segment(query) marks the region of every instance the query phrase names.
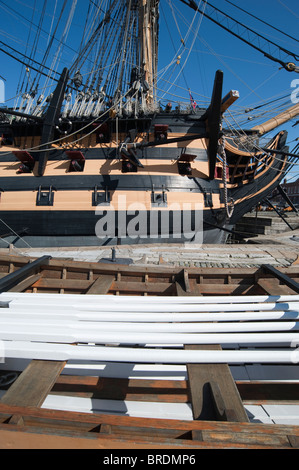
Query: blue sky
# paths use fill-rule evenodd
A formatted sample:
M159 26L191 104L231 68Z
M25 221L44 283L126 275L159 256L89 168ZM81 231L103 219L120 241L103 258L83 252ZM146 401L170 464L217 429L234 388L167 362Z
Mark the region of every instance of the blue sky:
M159 96L163 98L162 103L166 103L168 99L188 100L188 88L190 88L195 99L200 104L208 103L212 92L214 76L217 69L224 70L224 94L232 89L239 91L240 97L231 110L237 112L243 108L250 108L264 103L278 96L286 96L285 101L289 101L291 107L292 80L299 79L299 74L279 70L279 65L268 60L261 54L232 36L205 18L194 17L194 12L177 0L161 0L160 17L160 27L159 76ZM42 0L0 0L0 39L15 48L24 51L29 29L29 19L33 18L35 25L39 16L33 14L33 7L40 11L43 5ZM298 39L299 21L299 0L230 0L254 15L284 31ZM275 42L299 54L299 43L284 36L237 9L225 0L210 0L217 6ZM6 99L14 98L18 86L21 68L17 62L0 52L0 75L6 79L5 85ZM89 3L85 0L78 0L78 7L74 20L74 27L70 34L70 43L74 49L78 47L82 29L82 20ZM50 29L56 0L48 0L45 25ZM285 127L289 132L289 140L291 149L298 135L299 126L292 128L295 121ZM68 49L63 57L66 62L74 58L74 52ZM180 64L171 65L163 75L162 71L180 54ZM45 33L45 41L39 45L41 49L46 48L47 38ZM176 79L176 87L171 87L169 83ZM172 94L165 95L162 90L167 90ZM249 120L245 126L250 128L251 124ZM14 101L9 101L7 105L12 105ZM16 11L9 10L5 4ZM183 66L188 57L188 62Z

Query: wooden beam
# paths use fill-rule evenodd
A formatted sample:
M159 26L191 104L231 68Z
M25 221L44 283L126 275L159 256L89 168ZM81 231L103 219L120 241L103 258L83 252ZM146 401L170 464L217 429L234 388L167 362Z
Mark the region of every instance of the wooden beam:
M1 404L17 406L40 407L43 403L52 388L65 365L65 362L58 362L33 360L18 378L11 386L0 401Z
M207 279L205 282L198 284L198 292L203 295L247 295L249 291L253 288L253 284L249 283L239 283L221 284L209 283Z
M32 286L33 288L44 289L69 289L73 291L76 290L80 290L84 291L90 287L93 283L93 281L84 280L78 279L58 279L46 278L42 278L36 282Z
M23 266L15 271L10 273L1 279L0 280L0 292L4 292L12 288L20 282L27 278L30 275L34 274L44 265L48 264L51 257L49 256L44 256L34 261L28 263Z
M262 267L261 267L264 272L272 274L274 277L278 279L297 293L299 293L299 283L294 280L284 273L270 265L262 265Z
M299 426L291 425L272 424L254 423L238 423L207 421L200 421L168 419L143 418L123 415L102 414L98 413L94 414L69 411L44 409L46 408L7 405L0 402L0 419L3 423L11 414L15 414L23 416L25 422L32 422L33 419L57 422L57 426L70 425L82 428L84 424L87 429L93 429L101 424L123 426L144 427L158 429L175 429L187 432L192 430L205 431L212 431L242 433L252 433L258 435L263 435L268 434L273 435L293 435L299 437Z
M285 445L280 446L277 439L275 445L268 444L254 445L246 443L241 444L229 442L202 442L185 439L172 439L160 437L156 438L149 438L133 435L131 439L129 436L117 436L107 433L100 434L94 432L71 435L68 433L62 436L58 429L59 436L56 429L50 430L46 433L41 433L40 430L32 430L25 427L20 429L11 425L9 430L5 429L0 424L0 449L49 449L53 450L60 449L106 449L110 451L113 449L125 449L132 452L132 449L157 449L161 452L166 449L176 449L181 453L186 449L275 449L290 449L290 444L288 440Z
M227 364L187 364L189 393L190 395L194 420L219 420L237 422L249 422L248 417L229 367ZM185 345L185 350L221 350L221 345ZM196 295L194 290L188 293L184 290L180 284L176 283L177 291L177 295L184 296ZM193 436L194 439L199 439L203 436L194 431Z
M280 285L278 279L262 278L257 280L257 285L259 286L264 290L266 294L273 295L286 295L295 294L296 292L292 289L284 285Z
M281 404L298 404L299 390L299 383L295 382L284 382L254 381L247 382L237 381L236 384L243 401L243 402L257 404Z
M89 398L134 401L164 402L187 403L189 400L187 386L187 382L182 380L156 380L134 379L117 379L117 387L115 378L75 376L61 375L57 380L51 392L51 393L68 396L77 396Z
M194 420L219 420L222 413L223 420L230 419L235 422L249 422L249 420L230 370L228 364L187 364L188 377ZM221 350L220 345L185 345L185 350Z
M40 280L41 276L41 274L36 274L38 275L34 275L30 276L19 283L12 288L7 291L9 292L23 292L30 287L35 283Z
M115 278L115 276L113 275L107 275L103 276L99 276L97 279L86 292L87 295L104 295L108 293Z
M173 283L163 282L153 282L123 281L114 281L110 289L114 291L124 292L145 293L149 293L162 294L173 287Z
M20 437L25 448L29 448L29 440L31 435L44 437L44 442L50 445L51 439L59 433L59 441L56 441L56 445L65 445L63 440L64 436L90 440L97 444L110 445L110 450L117 441L133 448L141 442L148 443L152 442L172 445L180 447L188 446L218 448L233 447L247 448L256 447L289 448L297 446L299 434L298 426L248 423L235 423L208 421L192 421L169 419L158 419L98 414L80 413L46 409L9 406L0 403L0 441L0 447L11 444L8 433L15 433L15 445L20 444L16 438ZM16 416L22 416L24 424L21 428L7 423L7 419L12 413ZM204 439L190 441L192 432L198 433ZM35 438L31 444L39 445Z

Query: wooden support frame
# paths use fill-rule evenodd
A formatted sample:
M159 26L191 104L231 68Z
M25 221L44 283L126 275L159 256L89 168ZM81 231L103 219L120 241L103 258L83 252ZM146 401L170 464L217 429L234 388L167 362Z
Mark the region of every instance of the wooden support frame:
M104 449L119 448L133 449L144 448L174 448L179 449L186 448L201 449L231 448L262 449L290 449L298 446L299 426L288 426L245 423L239 423L203 421L159 420L148 418L137 418L125 416L97 415L43 409L11 406L0 404L0 434L3 438L0 442L0 449L8 446L15 447L15 439L18 439L20 448L31 448L35 447L48 448L100 448ZM12 414L16 416L22 416L23 422L22 427L12 424L7 424Z
M12 288L19 282L23 281L27 276L31 275L43 265L47 264L51 258L50 256L44 256L30 263L26 264L22 267L16 271L9 274L1 279L0 280L0 292L3 292Z
M188 364L187 367L190 391L193 413L193 419L198 420L222 421L241 422L249 422L249 420L241 400L239 393L227 364ZM221 350L220 345L216 345L204 346L193 345L184 347L188 350L198 350L202 349Z
M299 426L250 424L243 404L298 403L298 384L243 383L234 381L228 364L187 364L187 380L156 380L85 377L62 375L65 363L59 362L32 361L8 389L0 402L0 447L25 448L122 448L131 449L144 448L203 449L228 448L297 448L299 444ZM281 268L278 277L276 271L253 268L249 269L181 268L162 266L152 268L131 266L116 266L94 263L80 263L71 261L50 259L41 265L35 274L30 274L12 287L12 291L41 291L52 284L62 295L69 292L69 285L76 283L78 293L90 295L129 293L137 295L175 295L186 296L211 295L212 290L229 295L233 292L250 292L275 295L294 293L299 275L299 267ZM126 400L169 403L192 403L193 420L154 419L48 410L41 407L49 394L117 400ZM29 263L27 258L5 256L1 259L7 263L1 275L16 272ZM210 349L220 349L220 345L209 345ZM184 348L189 349L201 347L191 345Z
M299 266L279 267L279 276L287 276L291 282L287 285L272 272L259 267L245 268L202 268L182 268L178 266L168 266L164 263L159 266L146 266L124 265L71 261L73 260L51 259L46 261L32 273L15 283L11 288L13 292L42 293L84 294L98 291L99 294L120 295L161 295L177 296L178 285L187 293L193 292L193 295L248 295L277 294L279 288L280 294L291 294L296 292L291 286L296 287L299 282ZM0 255L0 282L9 274L18 275L21 268L29 265L30 258L10 255ZM35 263L38 259L32 259Z
M295 281L288 276L277 269L270 265L263 265L262 268L264 271L274 275L274 277L280 280L294 291L298 293L299 293L299 283Z
M237 422L249 422L249 420L230 370L228 364L187 364L189 394L190 395L194 420L228 421ZM184 290L177 282L177 295L186 296L196 295L196 292L192 291L189 281L188 274L185 269L183 272L184 286ZM203 346L197 345L185 345L185 350L201 350L206 349L217 350L221 350L221 345L207 345Z

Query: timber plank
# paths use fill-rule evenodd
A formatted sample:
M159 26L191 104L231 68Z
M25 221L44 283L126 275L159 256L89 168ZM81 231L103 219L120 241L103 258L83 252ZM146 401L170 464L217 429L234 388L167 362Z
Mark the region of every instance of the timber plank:
M260 278L257 282L257 284L267 293L265 294L274 295L278 295L276 294L283 295L289 295L296 294L296 292L290 288L288 286L279 284L278 280L268 278L262 279L264 278Z
M180 281L175 283L176 293L177 296L200 296L201 294L199 290L197 285L193 279L188 279L188 284L186 287L185 281L180 280Z
M163 282L136 282L114 281L110 289L114 291L125 292L134 292L141 293L145 292L150 293L165 293L169 289L173 288L173 283Z
M15 286L8 290L8 292L22 292L29 288L30 287L35 283L40 280L41 276L41 274L38 274L30 276L19 283Z
M108 293L113 282L116 276L112 275L107 275L105 276L99 276L93 284L89 288L86 293L88 295L103 295Z
M114 436L126 436L137 437L141 434L142 438L158 439L161 443L161 439L191 439L191 435L193 437L193 441L201 441L206 444L209 443L220 443L232 445L246 445L282 447L286 447L287 448L291 446L296 447L297 443L295 435L291 437L286 435L276 435L274 436L265 434L257 435L250 433L243 433L208 431L195 431L182 433L182 431L173 429L173 430L166 429L160 430L142 427L106 426L107 425L101 426L101 432L109 433Z
M56 395L76 396L101 399L121 400L132 401L139 401L188 403L189 401L187 385L187 381L161 380L127 379L117 379L117 387L115 384L115 379L111 378L96 377L66 376L63 375L58 378L51 392Z
M38 407L42 405L47 396L64 367L66 362L43 361L33 360L30 363L24 371L12 385L4 395L0 401L1 404L17 406L28 406Z
M191 399L193 416L193 420L222 420L238 422L249 422L249 420L228 364L187 364L188 379L189 391ZM212 349L221 350L221 345L184 345L185 350L201 350ZM184 290L180 284L176 282L177 295L186 296L195 295L195 290ZM194 439L198 434L194 432Z
M94 281L83 280L79 279L58 279L46 278L42 278L38 281L36 282L31 286L34 288L41 288L46 289L44 288L53 289L65 289L80 290L84 290L84 291L90 287L93 282Z
M290 441L287 435L274 435L265 434L257 435L253 433L246 433L220 432L202 431L202 437L203 441L213 443L213 442L222 443L228 443L248 445L265 446L270 446L276 448L283 448L281 447L290 448Z
M23 431L25 427L27 432L31 434L37 427L42 435L49 433L63 435L68 432L75 434L79 437L87 433L90 438L100 432L102 437L108 434L112 440L119 438L123 439L126 434L131 442L143 439L144 434L150 437L156 434L160 443L166 438L176 437L178 445L191 444L188 440L190 435L197 433L197 442L193 440L193 445L224 448L231 446L236 447L285 448L296 447L299 434L299 427L287 425L272 425L249 423L237 423L202 421L189 421L166 419L138 418L133 417L70 412L37 408L7 406L0 404L0 442L2 437L2 431L16 429ZM18 429L11 425L4 424L5 417L12 414L23 417L23 424ZM204 441L200 442L201 437ZM132 429L132 435L129 434Z
M259 404L272 403L299 404L299 382L264 382L260 381L240 382L237 381L236 384L243 401L247 403L254 403Z
M234 449L238 448L243 449L273 449L273 446L262 446L228 443L223 442L219 443L215 442L214 443L194 441L183 439L172 439L146 440L141 437L128 438L106 434L87 433L77 436L67 434L63 435L54 431L30 430L10 425L10 428L3 430L0 424L0 449L7 449L80 449L143 449L178 449L182 452L184 448L191 449Z
M187 364L188 378L190 390L194 420L210 420L214 421L220 419L218 407L224 408L223 419L238 422L250 422L245 410L237 388L229 367L227 364ZM198 345L185 345L185 349L190 350L221 349L220 345L210 345L206 346ZM221 398L221 404L211 389L211 382L217 385ZM231 411L231 410L233 410L233 417Z
M234 283L228 284L216 284L208 283L208 281L198 284L198 290L199 294L206 295L246 295L252 288L254 284L238 284Z
M60 375L53 386L50 393L71 396L77 396L102 399L108 399L134 401L152 401L184 403L190 402L188 383L186 380L166 380L126 379L117 378L117 387L115 387L115 378L79 376ZM237 388L243 403L250 404L280 403L291 404L298 404L299 400L299 383L295 382L283 382L279 383L275 382L251 381L250 382L236 381Z
M275 278L279 279L282 283L286 285L292 289L297 293L299 293L299 283L295 280L288 276L286 273L279 270L270 265L262 265L262 268L261 268L264 272L272 274Z
M94 428L100 424L128 426L138 426L150 428L165 429L178 429L186 432L191 430L245 433L280 435L293 435L299 437L299 426L289 425L268 424L243 422L245 423L233 422L195 421L168 419L145 418L104 414L91 414L87 413L46 409L34 407L6 405L0 401L0 418L13 414L23 416L25 423L27 418L31 419L35 418L40 419L48 419L59 422L63 421L73 423L88 424Z

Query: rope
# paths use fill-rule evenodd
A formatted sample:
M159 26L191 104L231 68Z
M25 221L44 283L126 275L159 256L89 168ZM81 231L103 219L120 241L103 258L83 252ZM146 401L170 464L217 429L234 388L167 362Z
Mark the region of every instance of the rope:
M234 210L234 202L232 198L231 201L232 205L230 209L228 199L227 178L227 172L226 174L227 166L227 160L225 148L225 138L223 135L219 141L219 143L220 143L218 152L222 159L223 165L223 173L222 178L223 176L224 196L224 201L226 212L227 215L229 219L232 217Z
M225 118L224 119L229 128L236 133L238 137L242 137L243 136L248 137L246 133L240 127L240 131L235 127ZM270 156L275 160L281 163L286 163L286 159L281 159L274 155L270 155L264 150L259 146L255 144L256 151L257 150L261 152L261 153L266 154L270 157ZM259 160L256 156L251 150L246 147L245 142L243 145L247 152L250 153L251 157L258 161L260 161ZM273 171L277 171L279 172L282 170L278 169L272 168ZM270 168L271 166L265 163L263 164L267 167ZM294 163L292 164L299 167L299 163ZM283 170L283 173L288 173L289 170ZM233 116L231 115L232 119L236 122ZM237 122L236 125L238 125ZM228 111L230 114L229 110Z
M61 142L70 137L77 134L82 131L89 127L103 117L108 114L107 120L109 119L109 115L110 111L116 107L134 88L130 88L130 90L126 92L126 94L120 97L118 101L112 106L105 111L99 116L80 129L72 133L47 143L30 148L19 149L28 152L46 152L50 150L46 148L46 149L42 150L41 147L48 146L56 143ZM71 142L66 142L65 145L73 145L78 142L84 139L90 135L96 132L96 129L94 129L87 134ZM61 146L54 149L56 150L63 150L66 148ZM2 153L1 156L10 155L12 152Z
M21 237L20 236L20 235L15 232L8 224L1 219L0 218L0 222L1 222L15 235L21 240L30 248L33 248ZM4 241L6 240L1 239ZM9 244L8 241L7 243Z

